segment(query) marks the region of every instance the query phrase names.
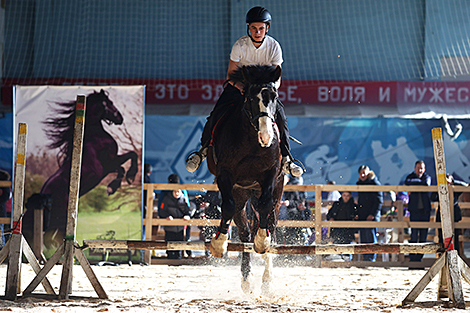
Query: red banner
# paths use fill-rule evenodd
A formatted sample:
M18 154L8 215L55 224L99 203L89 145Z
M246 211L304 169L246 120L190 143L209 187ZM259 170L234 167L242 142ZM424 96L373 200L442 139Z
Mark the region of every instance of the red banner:
M394 82L366 81L362 82L352 81L341 81L335 82L300 80L283 80L279 93L281 101L287 105L303 104L322 105L415 105L419 104L434 105L470 105L470 82ZM12 86L17 85L95 85L99 86L110 85L146 85L146 104L215 104L223 89L224 80L210 79L66 79L61 78L43 79L39 78L33 79L12 79L3 79L2 92L3 105L11 105L13 97Z

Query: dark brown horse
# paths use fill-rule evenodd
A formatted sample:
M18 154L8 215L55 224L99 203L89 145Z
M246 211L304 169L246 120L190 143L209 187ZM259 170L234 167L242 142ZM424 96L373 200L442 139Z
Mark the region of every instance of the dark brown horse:
M245 66L234 72L230 79L235 82L242 82L244 86L244 103L234 104L231 110L216 129L214 133L213 149L209 153L208 162L209 168L217 178L217 184L222 196L222 219L217 233L211 242L211 253L216 257L221 257L226 250L228 228L232 219L238 227L240 240L247 243L254 242L254 251L264 254L270 246L271 237L276 227L280 202L283 191L284 176L281 167L281 158L279 142L279 132L275 123L275 117L277 105L277 91L273 84L282 76L280 67L262 66ZM251 254L244 252L242 256L242 289L246 292L251 289L249 280L251 263ZM268 291L272 267L270 258L266 258L266 269L263 278L263 290ZM256 220L250 223L247 218L246 203L250 199L255 212Z

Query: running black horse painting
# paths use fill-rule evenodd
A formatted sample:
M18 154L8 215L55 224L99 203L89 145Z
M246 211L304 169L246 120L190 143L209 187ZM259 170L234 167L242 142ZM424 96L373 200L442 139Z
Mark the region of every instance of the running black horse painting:
M244 83L244 103L234 104L231 112L227 115L214 132L213 147L208 155L208 167L217 178L217 184L222 196L222 219L217 233L211 242L211 253L216 257L222 257L226 250L228 235L228 228L232 219L238 227L240 240L244 242L254 242L254 248L256 252L264 254L270 246L271 236L274 232L277 222L280 201L283 191L284 176L281 167L281 156L279 142L279 131L274 121L278 103L275 83L281 76L281 67L263 66L244 66L235 71L230 77L231 81ZM252 287L250 283L251 254L244 252L242 256L242 289L248 293ZM269 293L269 283L272 278L272 265L270 257L265 257L266 263L263 279L263 290ZM256 221L248 220L246 210L246 204L249 199L255 211Z
M115 173L118 175L107 185L107 194L110 195L116 192L124 178L130 185L134 180L138 170L138 156L136 152L132 151L119 155L117 142L103 127L103 121L109 125L121 125L123 121L123 116L109 98L109 94L105 90L95 91L86 97L86 110L80 186L79 197L87 193L94 188L109 174ZM46 180L41 189L40 193L52 195L52 205L48 230L65 234L67 214L69 186L75 115L76 101L57 103L58 108L54 109L54 117L45 120L45 132L51 143L47 148L54 149L59 149L58 160L60 168ZM131 163L127 173L123 165L129 159Z

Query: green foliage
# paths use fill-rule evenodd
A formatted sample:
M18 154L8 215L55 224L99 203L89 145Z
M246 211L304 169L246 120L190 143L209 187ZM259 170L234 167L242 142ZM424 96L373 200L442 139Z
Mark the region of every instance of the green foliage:
M121 186L115 194L108 196L106 190L106 186L100 185L81 197L79 201L79 212L92 212L115 211L141 211L141 188L134 186Z
M24 189L25 191L24 196L25 200L29 198L32 194L37 193L39 193L46 179L43 175L39 174L31 174L30 172L26 171L25 172L25 185Z

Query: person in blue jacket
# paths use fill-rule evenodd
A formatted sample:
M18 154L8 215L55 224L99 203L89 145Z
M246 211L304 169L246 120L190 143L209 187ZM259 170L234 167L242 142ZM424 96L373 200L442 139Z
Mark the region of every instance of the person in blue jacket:
M358 221L380 221L381 213L381 209L383 202L383 192L367 191L367 192L358 192L358 206L357 210L358 214ZM361 165L358 170L359 178L356 184L359 185L381 185L376 175L367 165ZM359 233L360 243L377 243L377 228L359 228ZM363 254L362 259L366 261L376 262L376 254Z
M409 199L408 208L410 215L410 221L413 222L417 221L424 222L429 222L431 213L431 203L430 192L409 192ZM416 161L414 171L407 176L405 180L405 185L414 186L431 186L431 178L425 171L425 163L421 160ZM426 228L411 228L411 236L410 243L423 243L427 241L428 229ZM409 253L410 261L417 262L421 262L424 254Z

